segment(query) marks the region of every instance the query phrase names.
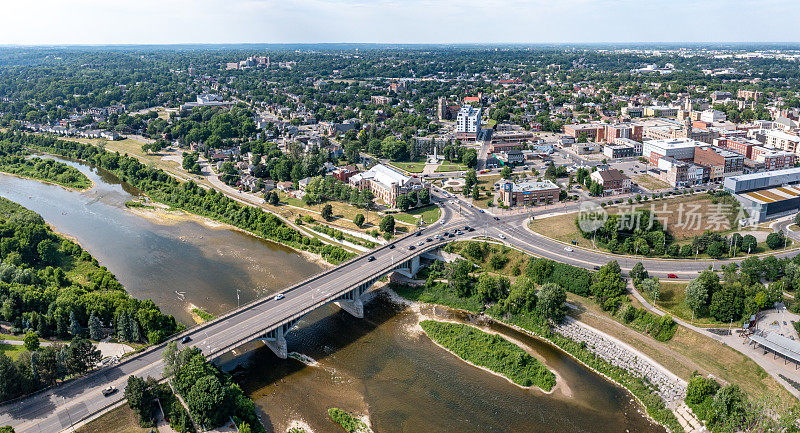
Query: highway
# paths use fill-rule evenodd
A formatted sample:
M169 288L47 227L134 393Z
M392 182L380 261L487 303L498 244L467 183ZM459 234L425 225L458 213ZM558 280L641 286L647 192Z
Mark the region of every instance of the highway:
M555 212L551 210L539 210L526 214L495 217L457 199L444 197L441 192L436 192L433 197L443 210L440 221L423 229L420 236L411 234L333 268L322 272L283 291L285 299L277 300L270 296L241 307L209 322L192 328L171 339L178 341L187 335L192 339L187 345L199 348L208 358L214 358L262 335L279 324L301 316L331 301L360 283L370 281L389 272L402 262L451 241L486 235L534 255L589 269L600 266L616 258L624 272L641 260L651 275L663 277L672 272L682 278L692 278L710 265L719 270L720 265L743 259L706 261L637 258L633 259L572 247L573 251L564 251L567 245L531 232L526 227L530 217ZM121 362L60 386L0 407L0 425L12 425L18 433L49 433L62 431L122 403L125 382L130 375L161 378L163 370L162 358L164 343ZM463 229L466 224L476 229L472 232L466 231L460 236L437 241L434 236L444 230ZM120 390L108 397L103 396L101 390L111 384ZM575 202L559 208L558 213L578 210L579 203ZM794 250L775 256L795 255ZM783 230L789 222L778 225Z

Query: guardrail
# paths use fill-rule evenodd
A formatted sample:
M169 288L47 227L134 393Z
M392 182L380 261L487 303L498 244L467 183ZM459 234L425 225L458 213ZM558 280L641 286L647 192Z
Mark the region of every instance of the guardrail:
M300 318L312 311L328 303L332 302L337 298L350 291L353 287L373 279L378 279L397 268L402 263L407 260L451 242L447 239L432 243L416 250L412 253L405 256L395 264L381 269L370 274L366 277L355 281L344 289L331 293L322 300L316 302L289 316L278 319L275 323L261 329L237 340L236 341L205 355L209 359L218 356L257 338L261 335L266 333L280 326L284 323Z

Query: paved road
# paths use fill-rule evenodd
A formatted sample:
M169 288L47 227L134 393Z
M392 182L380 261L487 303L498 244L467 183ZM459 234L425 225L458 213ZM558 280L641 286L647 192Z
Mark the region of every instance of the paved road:
M438 232L468 225L476 228L476 232L466 232L461 238L482 235L503 239L508 244L536 255L587 268L604 264L613 258L617 258L623 270L629 270L635 262L599 252L575 248L571 253L564 250L565 245L526 230L527 218L554 210L538 210L529 214L512 215L495 220L493 216L464 203L451 203L438 193L434 196L443 208L443 216L440 222L425 228L421 237L411 235L384 246L333 269L325 271L284 291L285 298L281 300L271 298L261 299L205 324L192 328L174 340L187 336L191 338L189 345L200 348L207 356L213 357L228 351L263 334L271 324L276 325L292 318L299 317L339 296L349 288L387 272L403 260L442 245L447 241L424 241ZM13 425L17 432L59 432L99 412L122 402L125 381L129 375L161 377L163 369L162 356L164 345L159 345L120 364L102 370L59 387L4 406L0 407L0 425ZM642 259L651 275L664 276L667 272L690 278L709 266L709 262L699 261ZM101 389L114 385L120 391L108 397L102 397ZM577 210L578 202L563 206L562 211ZM419 242L424 243L412 251L408 247ZM730 261L713 261L715 267ZM779 255L796 254L791 252Z
M321 273L284 291L285 298L281 300L270 298L262 299L240 308L213 321L191 329L176 338L191 337L189 345L200 348L206 356L213 357L226 352L261 335L266 331L265 326L281 323L292 318L301 316L329 302L357 284L384 274L406 259L442 245L446 242L425 239L444 229L452 229L456 223L436 224L423 230L422 236L410 235L348 262L338 267ZM118 365L107 368L54 389L32 396L20 401L0 407L0 425L13 425L18 433L27 432L43 432L49 433L61 431L97 412L122 402L125 382L129 375L161 377L163 371L162 356L164 345L159 345ZM114 386L120 391L108 397L102 396L101 390L110 385ZM445 209L443 222L453 217L451 210ZM412 245L416 245L413 251L408 248ZM424 245L416 246L420 241Z

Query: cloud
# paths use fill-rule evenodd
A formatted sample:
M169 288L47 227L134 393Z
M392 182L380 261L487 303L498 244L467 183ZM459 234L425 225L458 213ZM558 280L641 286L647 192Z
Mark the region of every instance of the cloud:
M431 43L563 42L714 41L800 41L800 11L791 0L498 0L119 0L110 2L106 0L5 0L11 4L4 4L4 25L0 27L0 44L125 43L346 42Z

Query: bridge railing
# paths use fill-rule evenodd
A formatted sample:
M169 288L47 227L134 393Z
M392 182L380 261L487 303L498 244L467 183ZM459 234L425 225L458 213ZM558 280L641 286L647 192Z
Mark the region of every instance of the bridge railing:
M419 248L394 264L380 269L363 278L354 281L346 287L338 291L327 294L324 298L313 303L299 311L278 319L273 323L269 325L238 339L234 342L206 354L206 358L213 358L236 348L250 341L254 340L263 334L273 330L285 323L302 317L314 310L330 302L351 290L357 286L371 280L376 280L391 272L395 269L402 263L448 243L450 241L446 239L441 241L431 243L424 247ZM292 288L294 289L308 283L302 283Z

